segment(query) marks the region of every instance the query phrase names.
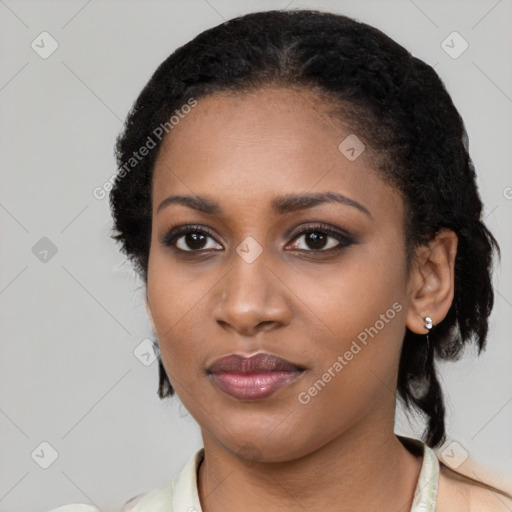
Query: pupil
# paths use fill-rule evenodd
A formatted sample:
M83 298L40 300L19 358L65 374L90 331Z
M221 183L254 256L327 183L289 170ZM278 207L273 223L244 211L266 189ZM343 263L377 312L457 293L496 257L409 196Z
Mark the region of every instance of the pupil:
M325 236L322 234L318 234L314 232L311 232L306 238L308 244L313 244L309 246L317 249L322 248L325 244Z

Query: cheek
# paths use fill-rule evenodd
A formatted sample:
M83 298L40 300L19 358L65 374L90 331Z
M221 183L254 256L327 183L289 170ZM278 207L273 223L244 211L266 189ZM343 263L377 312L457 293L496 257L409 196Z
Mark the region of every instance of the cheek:
M186 275L173 265L170 258L158 249L150 253L147 284L147 294L151 309L152 315L164 365L170 377L180 374L181 370L191 365L192 356L199 353L196 340L202 339L197 332L201 327L201 321L199 313L201 302L205 295L207 288L198 280L191 280L189 274Z
M296 295L304 299L308 307L322 322L335 339L349 341L376 324L379 331L398 333L405 321L399 310L403 310L406 292L405 273L405 253L395 251L392 237L387 241L381 240L371 244L355 246L343 256L339 264L333 266L327 271L320 269L314 274L307 276L307 270L302 269L302 274L308 277L295 280L293 287Z
M380 395L380 390L386 386L393 389L405 327L405 300L406 296L405 277L405 253L398 254L392 250L394 243L373 244L364 249L360 248L351 257L347 257L335 273L316 280L313 292L310 285L308 296L306 285L296 293L308 297L308 308L319 316L330 333L315 344L316 371L307 382L304 391L320 379L316 387L322 389L320 402L333 400L345 408L354 401L363 404ZM347 389L355 391L348 394Z
M187 321L187 317L192 313L206 293L208 288L203 279L196 279L193 272L188 267L186 272L183 271L183 264L179 265L175 263L165 249L152 246L149 257L147 287L147 292L155 324L158 330L167 335L182 329L183 322Z

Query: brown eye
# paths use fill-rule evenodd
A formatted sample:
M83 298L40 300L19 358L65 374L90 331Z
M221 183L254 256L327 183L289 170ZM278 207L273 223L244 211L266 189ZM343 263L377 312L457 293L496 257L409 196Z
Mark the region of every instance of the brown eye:
M183 250L188 250L184 248L186 247L190 249L192 250L199 249L203 249L206 244L207 239L207 235L200 233L188 233L190 234L183 235L177 239L175 246ZM183 239L183 245L184 247L180 247L180 240Z
M300 232L295 237L292 249L303 250L310 252L327 252L331 250L339 250L352 244L353 240L348 236L325 227L317 226L307 226L298 231ZM303 239L303 243L299 244L299 240Z
M223 248L216 242L215 242L211 234L203 228L196 226L183 226L173 230L165 236L162 242L164 245L173 246L180 251L189 252L198 252L202 250L207 250L212 249L219 250L218 247ZM213 242L208 247L209 239Z

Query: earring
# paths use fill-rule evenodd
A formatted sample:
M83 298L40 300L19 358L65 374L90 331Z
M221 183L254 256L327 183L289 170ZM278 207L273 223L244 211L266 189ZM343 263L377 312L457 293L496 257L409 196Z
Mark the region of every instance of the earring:
M429 354L430 350L430 346L429 333L433 326L433 323L431 317L427 316L424 319L425 324L425 328L429 331L426 334L426 343L427 355ZM427 358L428 360L428 355Z
M421 353L420 357L422 361L423 369L417 368L415 373L411 373L410 382L410 390L413 396L418 400L425 398L429 390L432 372L431 368L433 363L429 337L429 333L433 326L432 318L427 315L424 319L424 325L428 332L426 334L426 343L425 348L419 346L418 349Z

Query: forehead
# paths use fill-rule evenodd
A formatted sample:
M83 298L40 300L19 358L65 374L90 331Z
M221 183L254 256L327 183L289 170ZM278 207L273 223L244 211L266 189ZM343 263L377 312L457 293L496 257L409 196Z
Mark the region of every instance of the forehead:
M214 196L229 203L260 204L278 194L295 193L308 191L321 192L329 191L342 193L364 203L383 201L383 206L396 207L396 191L385 185L374 168L372 156L365 148L355 160L352 153L346 153L346 139L358 152L365 147L357 134L351 132L350 122L333 113L334 107L310 91L279 88L267 88L240 94L219 93L199 99L196 107L181 118L164 140L154 169L153 180L154 209L167 195L181 193Z
M310 91L297 89L275 88L270 87L236 94L224 92L214 94L200 99L196 107L183 117L164 140L161 153L172 151L175 157L185 156L180 148L193 146L199 150L209 145L219 145L219 155L222 149L241 153L256 146L279 150L282 152L291 151L295 154L302 149L302 153L311 152L311 146L323 140L323 147L332 143L332 138L327 136L329 132L339 132L343 124L331 114L333 108Z

